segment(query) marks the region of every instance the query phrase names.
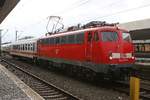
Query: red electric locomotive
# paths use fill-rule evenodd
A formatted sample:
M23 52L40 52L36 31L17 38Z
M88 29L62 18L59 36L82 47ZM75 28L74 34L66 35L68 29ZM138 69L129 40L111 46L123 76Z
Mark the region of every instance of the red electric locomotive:
M90 22L82 27L74 29L73 27L68 29L66 32L59 32L55 34L48 36L39 39L37 43L37 59L39 60L43 60L54 63L54 62L61 65L72 65L67 67L71 70L71 72L79 68L83 73L83 69L96 73L105 77L112 78L123 78L129 74L129 70L132 69L132 64L134 63L135 59L133 55L134 51L130 35L126 30L118 28L116 25L112 24L108 24L100 22ZM88 73L85 74L88 76Z

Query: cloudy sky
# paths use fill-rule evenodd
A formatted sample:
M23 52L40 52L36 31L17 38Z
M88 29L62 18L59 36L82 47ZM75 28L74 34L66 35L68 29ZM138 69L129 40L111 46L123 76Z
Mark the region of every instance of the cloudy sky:
M144 19L150 18L150 12L149 14L150 8L150 0L21 0L18 4L7 17L0 26L3 31L3 36L2 41L5 42L10 41L14 41L15 39L15 32L17 29L18 33L18 38L20 38L26 36L31 36L40 37L46 33L46 27L48 20L48 16L60 16L63 18L63 22L65 26L75 25L79 23L84 24L87 22L91 21L96 20L106 21L111 23L113 22L117 22L122 23L127 22Z

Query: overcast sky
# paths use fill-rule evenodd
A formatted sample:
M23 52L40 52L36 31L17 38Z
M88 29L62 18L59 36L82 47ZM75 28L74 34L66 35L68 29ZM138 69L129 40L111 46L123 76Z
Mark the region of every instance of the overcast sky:
M31 36L40 37L46 33L46 25L48 21L48 16L53 16L51 15L60 16L63 18L63 22L65 26L67 26L74 25L79 23L84 24L87 22L95 20L111 22L117 22L122 23L137 20L150 18L150 12L149 14L150 8L150 0L21 0L18 4L7 17L0 26L2 30L4 28L2 41L5 42L10 41L14 41L15 39L15 30L18 30L18 37L20 38L26 36Z

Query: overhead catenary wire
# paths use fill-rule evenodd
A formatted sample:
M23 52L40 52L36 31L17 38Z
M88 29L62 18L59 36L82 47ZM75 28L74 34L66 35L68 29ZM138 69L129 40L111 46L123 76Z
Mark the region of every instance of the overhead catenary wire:
M86 22L93 20L96 20L102 18L108 17L122 13L124 13L138 9L150 6L150 4L145 4L147 5L144 5L136 7L123 10L111 13L101 16L94 18L89 18L91 19L81 21L81 23ZM82 0L84 1L80 3L80 0L72 4L76 5L72 7L74 8L70 9L66 9L59 13L68 13L66 12L73 10L71 9L75 9L84 5L88 3L89 3L90 0ZM25 29L32 26L34 27L35 25L39 25L39 24L44 22L46 25L45 21L46 23L46 18L48 17L43 17L45 18L41 18L43 19L41 20L26 27L25 28ZM102 8L106 8L108 6L112 6L118 2L122 0L118 0L114 2L113 2L108 5L102 7Z
M127 9L119 11L109 14L102 16L96 17L98 18L93 18L86 20L86 23L87 22L92 20L96 20L102 18L108 17L119 14L128 12L139 9L143 8L148 7L150 6L150 4L145 4L147 5L143 5L136 7ZM84 21L84 22L85 22L85 21Z
M53 13L55 14L50 14L53 15L59 15L57 13L59 13L60 16L60 14L64 14L68 12L73 10L74 9L78 8L90 2L92 0L79 0L74 3L70 4L70 6L66 9L63 10L59 12ZM44 22L47 18L48 17L43 17L41 20L28 26L27 27L38 25L42 22ZM109 6L113 6L112 5L117 3L118 2L122 0L118 0L114 2L112 2L109 4L102 7L100 8L105 8ZM26 29L26 27L24 28ZM72 6L73 6L73 7L72 8ZM48 21L48 23L49 23L49 22ZM47 27L47 26L46 25L46 27Z

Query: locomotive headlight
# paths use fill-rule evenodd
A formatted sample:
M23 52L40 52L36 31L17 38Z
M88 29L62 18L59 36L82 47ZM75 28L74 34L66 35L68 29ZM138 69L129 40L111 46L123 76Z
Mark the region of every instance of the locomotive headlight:
M133 52L132 54L132 59L135 59Z
M132 56L132 60L133 59L136 57Z
M113 59L111 55L109 58L111 61Z

